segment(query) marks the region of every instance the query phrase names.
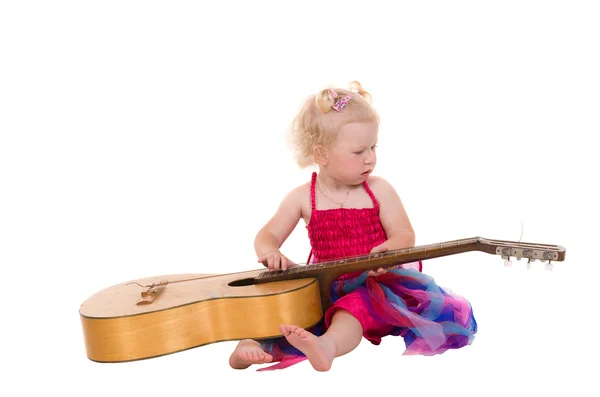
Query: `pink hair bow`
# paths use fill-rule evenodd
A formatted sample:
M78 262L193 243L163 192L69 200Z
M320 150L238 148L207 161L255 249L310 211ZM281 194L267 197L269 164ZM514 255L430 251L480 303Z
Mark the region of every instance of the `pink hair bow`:
M350 99L351 95L346 96L336 100L337 97L338 99L338 94L332 89L330 89L330 93L333 100L334 100L333 109L334 109L339 112L340 111L344 108Z

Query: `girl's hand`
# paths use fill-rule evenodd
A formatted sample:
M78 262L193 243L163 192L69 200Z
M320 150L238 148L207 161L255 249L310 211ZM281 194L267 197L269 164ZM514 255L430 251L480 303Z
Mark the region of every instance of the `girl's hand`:
M368 276L376 276L387 272L388 270L397 269L399 268L399 265L394 265L386 269L380 268L376 271L378 272L372 271L372 270L367 273Z
M376 276L384 273L388 271L387 270L382 268L379 268L376 272L372 270L367 273L368 276Z
M385 242L375 247L370 251L371 254L384 252L388 251L388 248Z
M372 271L367 272L368 276L376 276L382 274L386 272L390 269L397 269L399 265L395 265L387 269L380 268L376 271L378 272ZM388 251L388 246L387 248L386 243L383 243L373 248L370 252L371 254L376 253L384 252Z
M261 263L271 271L286 270L286 269L298 266L298 265L290 260L286 257L278 250L267 253L257 259L260 264Z

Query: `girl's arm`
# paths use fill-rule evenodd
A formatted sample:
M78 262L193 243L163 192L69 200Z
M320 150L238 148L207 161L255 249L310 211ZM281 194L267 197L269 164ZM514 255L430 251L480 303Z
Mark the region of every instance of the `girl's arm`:
M372 188L379 202L380 208L380 218L387 235L387 240L379 246L373 248L372 252L381 252L389 250L396 250L415 246L415 234L412 225L399 196L391 184L381 177L374 177L374 182Z
M285 196L273 217L260 229L255 238L254 245L258 260L271 270L285 270L292 263L278 250L296 227L302 215L301 204L299 193L300 188L296 188L290 192Z

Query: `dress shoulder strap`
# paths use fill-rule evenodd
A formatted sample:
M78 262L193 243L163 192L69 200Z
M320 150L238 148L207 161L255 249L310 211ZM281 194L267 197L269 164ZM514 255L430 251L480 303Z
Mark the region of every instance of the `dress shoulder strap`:
M317 174L318 173L314 172L312 173L310 190L311 204L311 209L314 211L316 207L315 200L315 186Z
M311 207L312 211L311 212L311 219L314 215L314 212L316 207L315 200L315 187L317 174L318 173L314 172L312 173L310 191ZM306 262L307 266L310 263L312 257L313 249L311 248L308 258Z
M374 194L368 185L366 179L363 183L363 185L366 191L369 195L373 202L374 208L377 211L379 211L379 204Z

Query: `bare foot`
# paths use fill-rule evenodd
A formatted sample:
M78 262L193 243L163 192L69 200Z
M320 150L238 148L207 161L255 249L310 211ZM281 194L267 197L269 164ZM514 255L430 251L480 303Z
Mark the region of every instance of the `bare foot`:
M315 370L320 371L327 371L331 368L332 362L334 358L334 354L331 349L323 340L302 328L292 325L286 325L280 325L280 332L285 336L289 343L304 353Z
M244 369L253 364L260 364L272 362L272 356L261 349L259 343L250 339L246 339L241 341L240 341L236 348L230 357L229 362L230 366L235 369Z

